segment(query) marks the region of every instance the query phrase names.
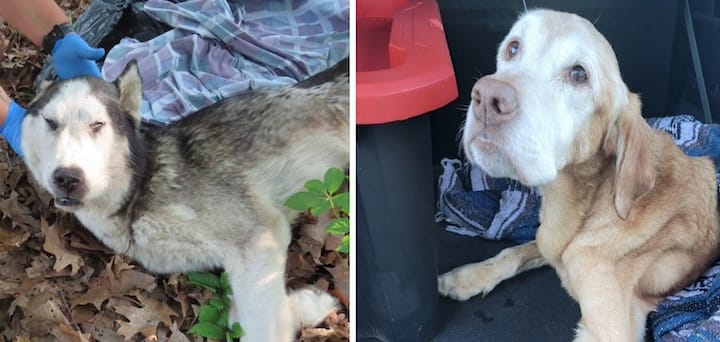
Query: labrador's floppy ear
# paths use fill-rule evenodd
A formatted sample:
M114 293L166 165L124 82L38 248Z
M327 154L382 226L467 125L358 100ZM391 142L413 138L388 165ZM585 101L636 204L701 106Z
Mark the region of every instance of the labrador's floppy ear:
M642 117L640 112L641 104L638 96L630 93L628 103L621 111L614 125L610 128L611 132L606 136L605 151L616 156L614 188L614 205L618 216L623 220L627 219L635 200L650 190L655 185L656 175L655 157L652 147L652 141L653 137L652 130Z
M131 116L136 126L140 125L140 107L142 99L142 83L136 61L131 61L127 65L118 78L114 82L120 93L120 104Z

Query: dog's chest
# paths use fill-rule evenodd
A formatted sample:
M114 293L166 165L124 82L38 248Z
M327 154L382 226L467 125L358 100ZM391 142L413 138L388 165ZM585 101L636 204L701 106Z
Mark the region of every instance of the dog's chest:
M601 181L606 177L600 176L588 181L580 180L583 184L579 184L578 179L562 173L551 185L543 188L543 197L540 212L540 219L541 225L536 234L536 239L540 253L555 267L561 267L561 262L562 255L578 234L609 224L602 217L615 217L611 201L604 201L598 199L613 197L605 195L613 189L610 183Z
M155 203L135 219L132 224L119 218L103 219L89 215L77 215L82 223L101 241L116 252L126 254L135 259L148 269L155 272L166 273L213 269L221 266L222 260L221 255L232 248L236 248L241 236L248 237L252 236L251 231L237 220L242 213L237 202L208 203L196 206L178 201L167 203Z
M172 205L166 210L173 214L161 213L155 213L155 215L143 215L132 224L133 244L130 255L152 271L163 273L180 272L209 269L219 267L222 262L217 252L226 248L216 239L216 232L209 232L207 227L223 225L223 222L213 222L191 208L178 205Z

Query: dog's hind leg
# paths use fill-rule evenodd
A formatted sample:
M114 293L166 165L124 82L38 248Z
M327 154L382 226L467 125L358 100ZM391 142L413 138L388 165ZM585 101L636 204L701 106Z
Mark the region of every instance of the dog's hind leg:
M248 241L252 245L234 255L229 255L224 267L229 276L230 284L233 292L232 307L229 318L230 323L239 322L244 332L242 342L258 342L269 341L288 342L293 340L295 336L295 327L285 286L286 245L281 246L270 231L266 231L258 238Z
M438 280L439 292L443 295L458 300L464 301L476 295L489 293L497 284L522 272L544 266L549 262L541 256L535 241L505 249L497 255L484 261L461 266L440 276Z

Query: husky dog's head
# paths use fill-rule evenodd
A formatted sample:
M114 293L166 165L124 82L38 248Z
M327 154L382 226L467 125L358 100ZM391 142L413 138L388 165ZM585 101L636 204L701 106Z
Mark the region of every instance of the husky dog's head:
M113 84L96 78L84 77L54 83L43 90L29 108L22 125L22 147L26 164L37 181L53 195L57 207L63 210L73 212L85 207L114 211L122 205L133 183L133 176L144 169L144 146L138 131L140 122L139 109L141 98L141 82L136 65L132 62Z

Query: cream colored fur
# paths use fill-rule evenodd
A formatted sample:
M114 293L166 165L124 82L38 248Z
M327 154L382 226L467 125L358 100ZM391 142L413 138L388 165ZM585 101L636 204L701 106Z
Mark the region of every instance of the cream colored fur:
M439 277L440 293L461 300L489 292L500 282L526 270L549 264L556 270L566 290L580 305L582 316L575 341L643 341L647 313L665 296L683 287L700 275L716 258L720 231L714 166L708 158L690 158L677 148L670 137L649 127L642 118L639 97L629 91L622 81L613 49L591 23L575 15L545 10L532 10L521 16L500 45L496 73L485 77L510 84L517 97L517 108L496 123L479 105L480 93L488 91L475 84L464 130L463 142L468 159L493 176L514 178L529 186L540 186L543 196L536 241L508 249L486 261L459 267ZM569 75L574 66L580 66L587 72L587 81L575 82ZM507 53L510 42L518 42L517 55Z

